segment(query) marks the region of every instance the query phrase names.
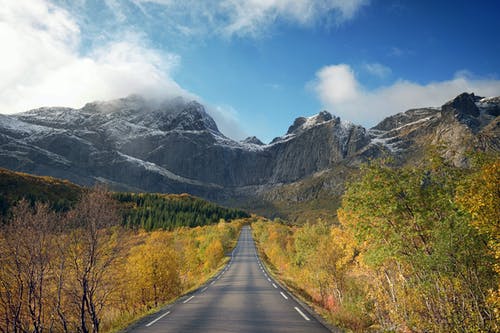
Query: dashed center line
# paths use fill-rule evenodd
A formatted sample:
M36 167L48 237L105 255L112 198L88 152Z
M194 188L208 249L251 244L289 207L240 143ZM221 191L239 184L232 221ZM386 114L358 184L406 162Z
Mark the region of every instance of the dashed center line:
M188 302L194 298L195 296L194 295L190 297L182 303L184 303L184 304Z
M298 307L294 307L297 312L307 321L311 321L310 320Z
M162 318L169 314L170 312L171 311L167 311L167 312L159 316L159 317L147 324L144 326L148 327L152 325Z

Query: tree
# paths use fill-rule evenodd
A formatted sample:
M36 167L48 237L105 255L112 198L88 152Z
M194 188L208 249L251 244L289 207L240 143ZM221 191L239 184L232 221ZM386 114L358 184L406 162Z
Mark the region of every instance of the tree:
M221 241L217 238L216 239L212 239L205 250L204 254L205 262L205 269L208 271L215 269L220 262L224 257L224 249Z
M121 220L113 200L103 187L96 187L91 190L86 191L76 206L68 215L68 223L70 228L67 251L67 268L76 282L76 286L71 286L67 292L72 296L72 300L79 314L79 330L84 333L91 332L98 332L101 318L101 313L104 308L113 289L112 276L110 276L110 268L116 260L119 249L119 230L113 227L119 225Z
M139 299L143 306L148 306L152 304L156 307L161 304L178 295L182 289L179 273L179 259L177 253L170 247L168 235L163 232L153 232L148 238L144 244L134 247L128 259L128 273L130 277L130 289L135 303Z
M50 211L46 204L37 203L33 209L26 200L22 200L12 209L12 219L2 228L0 240L0 261L2 269L0 273L0 302L3 315L1 319L0 331L7 331L20 332L24 331L41 332L48 328L50 319L48 315L50 311L47 301L49 297L48 284L49 276L48 272L53 246L52 229L57 217L54 213Z
M486 236L488 241L488 246L491 254L495 259L494 267L496 274L497 287L491 290L489 300L493 307L498 323L500 320L500 222L500 158L495 158L478 164L475 171L467 177L457 192L457 200L460 206L471 215L471 225L478 230L479 233Z
M492 286L492 259L486 251L484 237L469 225L469 216L461 210L455 201L455 194L458 183L466 171L454 168L441 161L435 160L427 165L415 168L395 168L386 163L375 163L364 168L360 179L350 184L344 196L339 214L340 222L356 236L365 262L376 271L375 295L386 308L389 321L405 329L441 331L464 330L488 330L494 325L492 316L485 299L486 290Z

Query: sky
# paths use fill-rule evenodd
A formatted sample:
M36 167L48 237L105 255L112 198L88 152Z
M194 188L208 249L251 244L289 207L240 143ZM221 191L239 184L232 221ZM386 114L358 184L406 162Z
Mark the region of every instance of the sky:
M78 108L91 101L113 99L135 94L158 100L179 95L202 102L225 135L237 140L254 135L266 142L285 133L296 117L313 115L324 109L344 120L370 127L389 115L416 107L439 106L462 92L473 92L481 96L500 96L500 1L368 0L16 0L0 0L0 113L15 113L43 106L66 106Z

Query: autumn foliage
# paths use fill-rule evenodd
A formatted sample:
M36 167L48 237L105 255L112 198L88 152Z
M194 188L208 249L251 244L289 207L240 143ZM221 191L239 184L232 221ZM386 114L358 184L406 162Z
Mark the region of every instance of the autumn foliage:
M349 184L338 213L341 225L333 225L322 222L300 226L287 226L279 223L261 222L253 224L253 231L263 255L284 281L310 301L323 309L333 323L353 331L442 332L495 332L499 330L499 278L500 164L498 158L484 159L467 169L456 168L435 157L418 167L394 167L389 161L376 161L362 168L360 177Z
M242 223L227 223L223 220L212 226L149 232L124 228L117 202L102 188L85 191L70 211L57 213L45 204L38 203L33 207L29 201L22 200L11 210L11 218L0 229L0 332L105 332L124 326L143 314L172 300L206 280L223 262L226 254L235 244Z

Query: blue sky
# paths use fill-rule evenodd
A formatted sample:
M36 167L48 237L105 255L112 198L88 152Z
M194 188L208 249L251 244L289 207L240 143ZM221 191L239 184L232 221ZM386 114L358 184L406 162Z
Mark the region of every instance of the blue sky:
M500 23L498 16L500 5L499 1L307 0L104 0L27 0L7 2L0 11L0 36L7 50L0 57L0 113L13 113L44 105L82 106L87 101L122 97L137 92L152 98L161 98L180 94L204 102L226 136L239 139L252 134L266 141L283 134L296 117L313 115L324 108L343 119L370 127L388 115L413 107L438 106L465 90L486 96L500 95Z

